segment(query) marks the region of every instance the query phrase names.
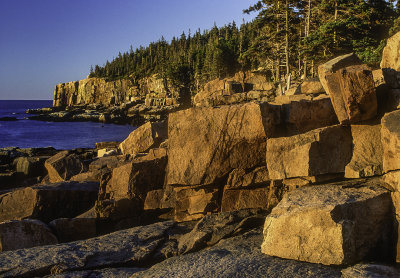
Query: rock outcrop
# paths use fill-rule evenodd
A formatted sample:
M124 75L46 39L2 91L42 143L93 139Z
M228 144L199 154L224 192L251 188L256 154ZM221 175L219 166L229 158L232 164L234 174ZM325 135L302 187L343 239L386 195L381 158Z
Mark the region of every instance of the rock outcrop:
M365 120L369 120L377 115L377 100L374 80L371 69L365 65L360 65L354 55L350 54L336 58L319 67L319 77L326 91L329 95L338 118L341 123L354 123Z
M85 171L85 166L77 155L68 151L63 151L51 157L45 161L45 166L48 172L50 182L55 183L69 180L72 177Z
M400 71L400 57L399 53L400 45L400 32L398 32L387 40L387 43L383 51L382 58L380 65L381 68L389 68L393 69L397 71Z
M265 75L249 72L239 72L232 77L223 79L216 79L206 83L202 89L193 97L193 105L197 107L210 107L230 104L236 104L255 100L262 101L270 101L273 99L276 89L273 83L268 81Z
M147 122L132 132L119 146L121 150L122 154L128 154L134 157L139 153L143 152L147 152L151 148L155 148L159 146L161 142L167 139L168 134L168 127L166 122L161 122L155 123Z
M173 224L170 220L147 226L129 229L117 232L97 238L56 245L43 247L38 247L16 251L0 252L0 267L2 277L40 276L54 274L58 274L62 272L82 270L89 270L95 268L102 268L129 263L136 263L151 259L153 253L164 239L164 234Z
M303 134L295 135L290 137L272 138L267 140L266 162L268 169L269 175L271 179L283 179L299 177L315 176L332 173L339 173L345 171L345 167L351 159L352 143L350 128L343 126L338 125L314 130Z
M391 250L385 250L392 242L391 234L393 222L391 214L391 205L390 192L380 187L381 180L377 179L366 182L360 181L299 188L287 194L279 204L272 211L267 217L264 228L264 240L262 244L262 253L278 257L328 265L341 265L353 264L365 259L381 258L384 254L390 255Z
M58 240L47 225L42 222L38 220L28 219L19 221L13 220L0 223L0 252L20 249L36 247L37 246L58 244Z
M269 121L273 120L270 114L264 115L263 107L254 103L241 105L225 106L218 108L194 108L170 114L168 124L168 169L167 178L168 184L187 185L212 184L219 178L226 176L232 170L236 168L250 168L264 164L264 155L266 144L266 130L268 133L269 127L264 125L264 118Z
M38 219L48 223L52 220L63 217L74 217L86 211L93 206L98 194L98 183L92 183L88 182L84 183L68 182L35 186L19 189L0 195L0 221L15 220L29 218Z

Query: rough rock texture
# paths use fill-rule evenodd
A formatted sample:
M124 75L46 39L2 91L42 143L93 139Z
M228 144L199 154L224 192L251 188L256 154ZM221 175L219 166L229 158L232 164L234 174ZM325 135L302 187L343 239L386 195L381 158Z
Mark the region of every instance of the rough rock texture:
M113 169L111 179L102 186L99 195L99 199L96 205L96 210L100 217L104 218L111 217L123 218L131 216L138 213L142 209L148 192L154 190L163 189L167 163L167 158L166 151L162 149L155 149L146 156L138 158L121 166Z
M267 166L258 167L251 171L247 171L244 169L234 169L229 175L227 183L224 188L221 204L221 211L232 211L251 208L262 208L266 209L270 205L272 194L269 194L270 186L271 182L268 173Z
M280 259L264 255L260 251L260 245L262 240L260 230L256 230L245 234L224 240L212 247L198 252L170 258L142 272L132 275L132 278L165 277L187 278L188 277L219 277L223 278L240 277L252 277L257 278L262 277L281 278L286 277L301 278L306 277L325 278L341 277L340 269L333 268L321 265Z
M224 212L216 214L208 215L201 219L189 233L185 234L178 239L178 250L179 254L194 252L202 249L208 246L216 245L221 239L229 237L236 232L244 231L259 227L264 223L265 217L260 210L240 210L242 211L228 212Z
M58 243L57 239L50 229L42 222L38 220L26 219L19 221L13 220L0 223L0 251L4 251L15 250L25 248L29 248L37 246L57 244Z
M395 278L400 277L400 269L393 266L374 264L358 264L348 268L342 270L342 278L357 278L361 277L366 278Z
M220 191L218 187L212 186L187 186L183 187L178 187L174 188L175 194L175 209L174 220L178 222L196 220L201 218L208 213L217 212L220 206L219 201Z
M353 154L350 162L345 169L345 178L358 178L381 175L383 171L383 151L381 139L381 124L360 124L351 126L351 131L353 139Z
M264 186L269 185L270 177L269 179L268 170L266 166L261 166L263 167L258 167L252 170L240 169L234 169L230 174L228 178L227 184L224 189L236 189L250 187L260 186Z
M275 138L268 139L267 144L266 160L270 178L273 179L283 179L295 177L299 177L314 176L331 173L338 173L343 172L351 157L352 143L350 128L338 125L329 127L317 129L306 133L289 137Z
M58 107L93 104L104 105L102 106L119 105L131 101L146 101L150 105L159 105L166 102L167 98L174 102L178 102L180 95L179 90L172 85L168 80L164 80L156 75L138 80L139 86L135 86L131 80L127 79L121 79L109 82L101 78L89 78L78 81L58 84L55 88L53 106Z
M274 114L255 103L249 103L241 105L224 106L219 108L194 108L170 114L168 124L168 179L168 184L188 185L209 184L214 183L217 179L226 176L233 168L250 168L263 165L266 139L266 131L272 130Z
M329 265L353 264L365 259L377 258L382 259L383 254L387 255L391 253L392 245L391 232L392 226L391 205L390 193L379 185L383 182L378 179L372 179L368 181L363 180L308 187L303 187L288 193L267 217L264 228L264 240L261 247L263 253L279 257Z
M108 267L130 263L131 264L142 262L151 258L152 254L161 243L164 237L164 233L174 224L170 221L120 231L107 235L91 239L69 243L43 247L38 247L13 251L9 251L0 253L0 268L2 277L33 276L40 276L78 270L88 270Z
M373 118L377 113L377 100L374 80L371 69L365 65L355 65L334 69L333 62L338 66L337 58L329 62L319 67L319 73L322 84L329 95L338 118L341 123L354 123ZM351 58L343 58L343 60L349 59Z
M58 274L46 276L44 277L53 278L80 278L84 277L89 278L129 278L135 273L145 270L146 269L140 268L106 268L104 269L91 270L83 271L77 271L69 272Z
M309 78L311 79L307 79L302 82L297 89L298 93L305 94L318 94L325 93L325 91L321 83L318 78L314 79Z
M44 156L40 157L20 157L14 160L15 168L16 172L22 173L26 176L30 177L45 176L47 172L44 166L44 164L45 160L50 157Z
M275 88L274 84L268 81L265 75L249 72L238 72L232 78L216 79L206 83L199 93L194 96L193 101L194 106L201 107L209 107L230 104L235 104L254 100L263 101L269 101L273 99L274 92Z
M400 55L399 51L400 47L400 32L398 32L387 40L387 43L383 51L382 58L380 66L382 68L391 68L397 71L400 71Z
M97 235L96 218L60 218L56 219L49 223L49 225L55 232L60 243L86 239L98 236Z
M121 150L122 154L127 154L135 156L139 153L148 151L151 148L158 147L163 140L167 139L167 123L164 122L156 123L147 122L132 132L119 146Z
M65 182L48 185L34 186L16 190L0 195L0 221L17 220L27 218L33 218L48 222L57 218L66 217L74 217L88 210L93 206L98 194L98 183L87 183Z
M314 129L334 125L338 123L337 117L333 108L330 98L326 95L322 95L315 97L304 95L299 95L289 96L285 95L276 97L272 105L279 105L281 108L281 117L280 115L281 124L280 129L273 134L273 137L289 136L306 132Z
M387 114L382 118L381 123L382 126L381 133L383 149L383 171L386 172L393 170L397 170L400 169L400 158L399 154L400 142L400 111L398 110Z
M73 176L85 171L85 166L76 154L72 154L68 151L63 151L51 157L45 161L45 166L48 172L49 177L49 181L52 183L60 182L68 180Z

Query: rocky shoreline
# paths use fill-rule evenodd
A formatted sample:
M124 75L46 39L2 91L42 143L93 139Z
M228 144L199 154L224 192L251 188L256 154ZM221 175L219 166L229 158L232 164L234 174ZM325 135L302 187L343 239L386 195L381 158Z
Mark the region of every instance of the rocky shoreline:
M56 150L52 148L30 149L8 148L0 150L0 277L347 277L400 277L400 246L398 237L400 212L400 128L400 84L398 59L387 59L392 53L385 49L382 69L373 70L364 65L352 54L338 57L319 67L320 84L314 80L298 85L291 95L279 95L262 80L251 75L238 75L232 80L215 80L194 98L194 107L171 112L162 121L148 121L135 130L122 142L104 142L96 144L96 149ZM400 43L400 33L388 40L389 50ZM86 103L79 113L93 114ZM46 113L66 113L49 108ZM79 83L72 88L86 87ZM249 102L251 95L258 96Z

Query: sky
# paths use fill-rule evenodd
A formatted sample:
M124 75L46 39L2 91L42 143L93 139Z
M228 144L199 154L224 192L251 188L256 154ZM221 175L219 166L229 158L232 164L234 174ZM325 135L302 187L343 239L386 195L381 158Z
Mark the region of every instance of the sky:
M92 0L0 0L0 100L11 99L52 99L55 84L84 79L88 75L91 65L101 65L121 53L129 50L131 44L134 49L140 46L147 46L149 42L156 41L163 36L168 41L174 36L178 37L184 31L187 35L189 28L193 33L198 29L210 29L215 23L219 27L234 21L240 26L243 19L249 22L255 15L245 15L242 11L257 1L253 0Z

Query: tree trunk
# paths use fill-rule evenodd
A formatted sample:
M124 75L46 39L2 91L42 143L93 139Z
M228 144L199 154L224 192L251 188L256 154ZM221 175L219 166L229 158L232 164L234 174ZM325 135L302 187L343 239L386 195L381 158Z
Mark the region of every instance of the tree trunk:
M285 51L286 69L286 78L288 78L290 72L289 59L289 0L286 0L285 11Z

